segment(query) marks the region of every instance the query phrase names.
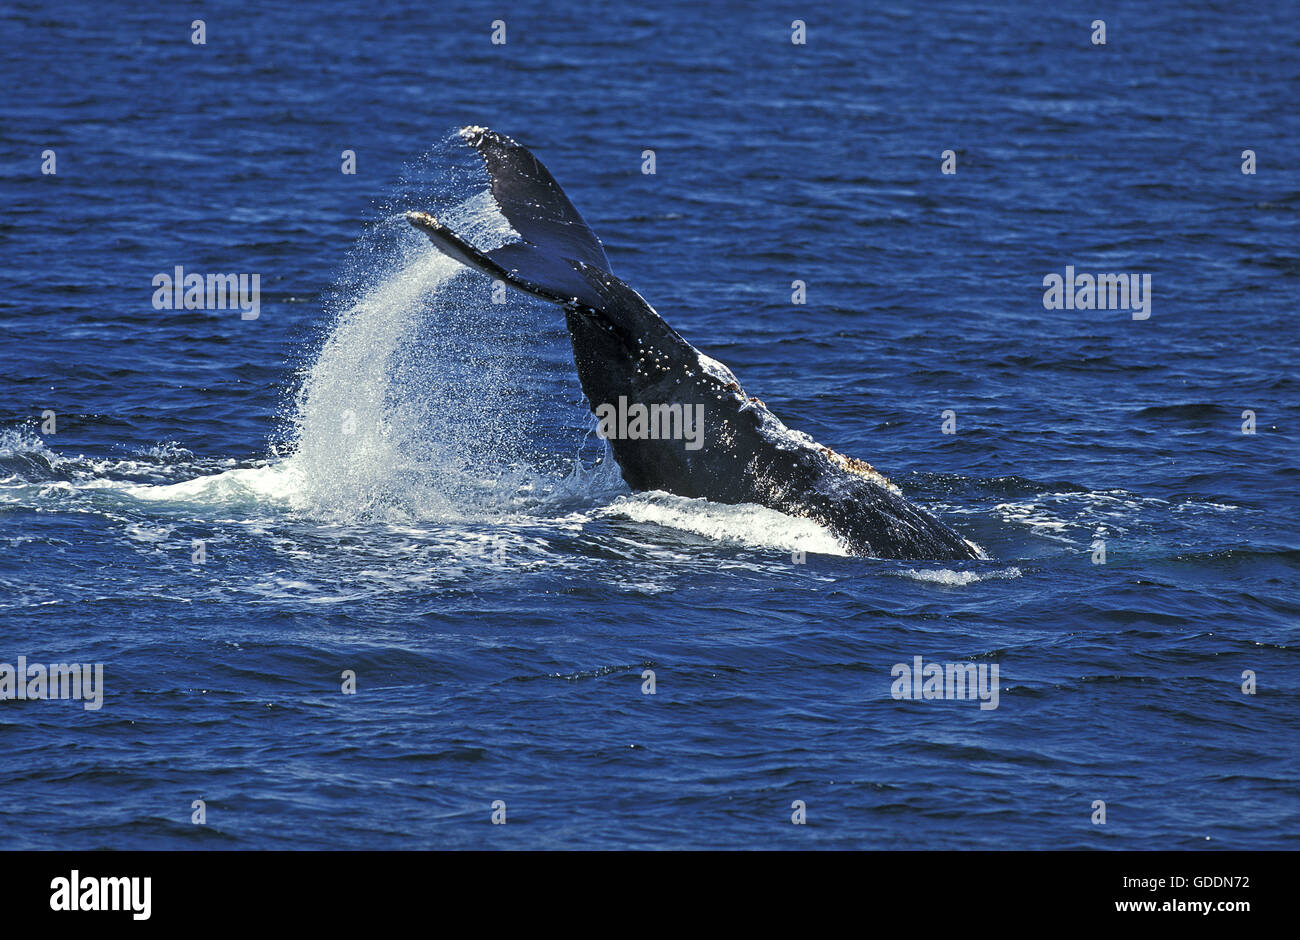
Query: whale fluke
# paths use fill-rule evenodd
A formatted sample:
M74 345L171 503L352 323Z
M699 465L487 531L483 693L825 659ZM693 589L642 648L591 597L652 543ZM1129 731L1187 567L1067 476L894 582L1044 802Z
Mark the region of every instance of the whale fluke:
M480 126L462 129L461 137L482 155L490 178L492 196L519 239L493 250L480 250L425 212L407 212L407 219L430 238L438 249L463 264L515 288L562 306L583 391L628 485L637 490L656 490L729 504L755 503L822 523L855 555L915 559L968 559L984 557L980 549L927 512L907 501L898 489L868 463L846 457L783 424L759 398L748 396L728 368L694 349L635 290L612 274L602 245L543 165L524 146Z
M515 231L534 247L558 258L569 258L609 272L609 264L600 241L548 171L533 154L510 138L482 127L472 126L460 130L460 136L483 157L491 183L491 192L502 213Z
M574 272L575 261L609 273L609 262L597 237L543 165L528 150L507 137L479 126L462 128L459 136L483 157L490 182L490 192L503 216L520 239L486 252L475 248L426 212L406 212L407 220L426 234L437 248L457 261L523 291L558 304L578 300L589 303L598 302L588 291L588 281Z

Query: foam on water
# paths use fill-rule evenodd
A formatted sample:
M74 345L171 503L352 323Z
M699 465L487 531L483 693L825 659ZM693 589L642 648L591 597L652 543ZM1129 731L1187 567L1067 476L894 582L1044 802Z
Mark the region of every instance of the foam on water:
M251 468L237 468L219 473L200 476L174 484L121 484L108 480L87 482L86 487L110 486L142 502L186 504L191 503L219 507L260 506L289 509L301 506L305 483L303 473L295 461L292 458Z
M965 570L959 571L948 569L908 569L898 572L897 575L921 582L937 584L945 586L963 586L989 580L1008 580L1021 577L1022 573L1018 567L1011 566L997 571L981 572Z
M820 554L848 556L845 546L829 531L811 520L796 518L756 504L725 505L702 499L691 499L657 491L620 497L600 512L690 532L715 539L729 540L754 548L775 549L784 552L803 551Z

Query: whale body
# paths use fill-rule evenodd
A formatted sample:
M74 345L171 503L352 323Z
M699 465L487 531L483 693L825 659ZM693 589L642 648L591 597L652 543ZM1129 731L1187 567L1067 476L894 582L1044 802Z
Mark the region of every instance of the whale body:
M731 371L684 340L637 292L613 274L601 243L540 161L513 139L481 127L466 127L459 136L483 157L495 202L519 239L490 250L480 250L426 212L407 212L408 222L425 233L438 249L463 264L513 288L559 305L563 309L581 386L627 484L634 490L655 490L729 504L754 503L822 524L854 555L898 559L969 559L985 557L978 547L927 512L910 503L888 479L864 461L849 458L784 425L758 398L747 395Z

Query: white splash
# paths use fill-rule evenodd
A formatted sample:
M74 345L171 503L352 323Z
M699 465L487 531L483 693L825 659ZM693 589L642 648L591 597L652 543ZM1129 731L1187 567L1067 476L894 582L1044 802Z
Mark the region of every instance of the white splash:
M657 491L623 496L598 512L604 515L618 515L640 522L652 523L716 539L735 542L754 548L771 549L787 553L801 550L810 553L847 556L849 552L830 531L810 520L798 518L755 504L726 505L702 499L692 499Z
M945 569L907 569L896 573L898 576L912 579L917 581L948 586L962 586L989 580L1008 580L1021 577L1022 573L1018 567L1009 567L998 571L985 572Z

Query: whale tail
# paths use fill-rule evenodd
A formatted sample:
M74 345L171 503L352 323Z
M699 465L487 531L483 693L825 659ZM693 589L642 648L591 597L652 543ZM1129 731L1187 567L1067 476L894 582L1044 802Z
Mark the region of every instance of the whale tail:
M579 301L593 306L599 299L589 280L574 268L588 265L610 274L609 262L597 237L544 166L529 150L507 137L482 127L465 127L459 132L462 139L483 157L495 202L520 239L490 251L480 251L427 212L407 212L406 219L423 232L439 250L465 265L527 293L560 305Z

